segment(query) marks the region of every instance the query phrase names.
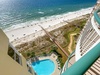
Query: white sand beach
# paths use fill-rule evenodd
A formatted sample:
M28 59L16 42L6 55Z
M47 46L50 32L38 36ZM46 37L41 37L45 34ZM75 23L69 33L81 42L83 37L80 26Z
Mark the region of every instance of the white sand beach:
M48 31L51 31L62 26L66 25L68 23L64 21L70 21L80 18L82 18L82 16L87 14L91 13L91 12L93 8L86 8L88 9L84 9L77 11L73 12L60 15L58 15L54 17L43 20L37 21L37 22L32 24L32 22L29 26L29 24L25 26L19 28L8 30L10 31L5 31L5 32L8 37L10 41L14 46L22 43L25 42L33 40L38 37L41 36L45 35L44 31L40 28L42 27L37 26L40 25Z

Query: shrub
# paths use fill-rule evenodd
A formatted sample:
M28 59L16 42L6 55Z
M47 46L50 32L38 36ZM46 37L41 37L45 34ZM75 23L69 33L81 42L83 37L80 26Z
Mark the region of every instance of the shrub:
M31 55L28 51L27 56L29 57Z

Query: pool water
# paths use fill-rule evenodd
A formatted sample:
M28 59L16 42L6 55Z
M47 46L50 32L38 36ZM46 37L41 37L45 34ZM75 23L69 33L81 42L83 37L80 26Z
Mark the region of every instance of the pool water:
M32 67L37 74L38 75L50 75L54 72L55 66L54 62L48 59L44 60L43 60L35 62L32 63Z

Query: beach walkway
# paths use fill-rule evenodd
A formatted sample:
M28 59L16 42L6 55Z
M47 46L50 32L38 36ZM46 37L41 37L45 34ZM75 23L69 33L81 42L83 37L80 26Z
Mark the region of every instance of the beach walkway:
M76 34L77 33L73 33L71 34L70 35L70 42L68 46L68 50L71 54L72 52L72 48L71 50L73 42L73 38Z
M68 57L69 55L68 54L60 45L56 40L56 39L51 36L50 33L45 30L42 26L40 26L48 36L51 40L53 42L57 45L64 54Z

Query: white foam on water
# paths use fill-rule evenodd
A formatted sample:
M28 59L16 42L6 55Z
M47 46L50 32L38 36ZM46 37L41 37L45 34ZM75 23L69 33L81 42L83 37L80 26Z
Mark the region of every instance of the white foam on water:
M38 13L40 14L44 14L44 12L39 11Z

